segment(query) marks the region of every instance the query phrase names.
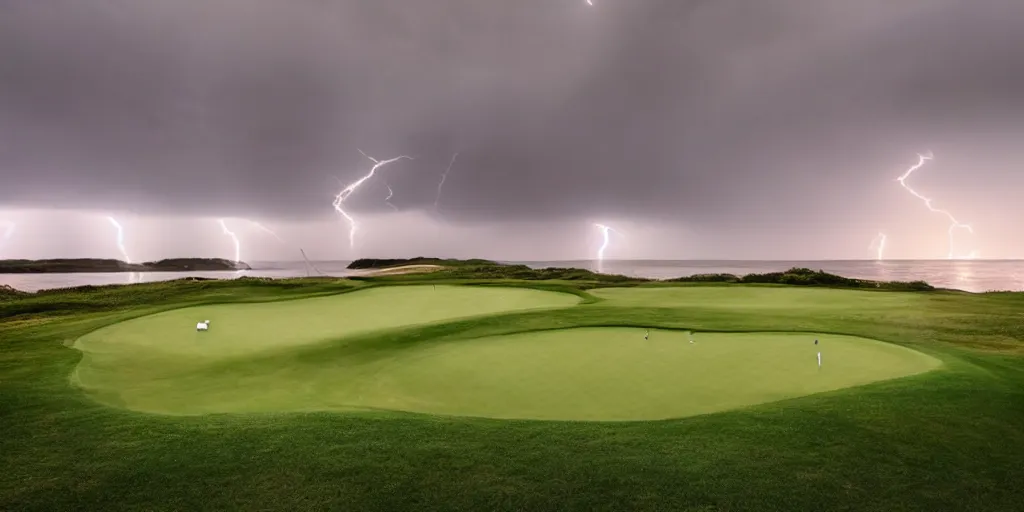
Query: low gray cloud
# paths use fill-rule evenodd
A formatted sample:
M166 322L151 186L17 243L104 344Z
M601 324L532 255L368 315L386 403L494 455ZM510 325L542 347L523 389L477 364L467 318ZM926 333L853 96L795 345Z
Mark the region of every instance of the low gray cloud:
M707 227L744 225L763 230L810 218L847 223L890 206L900 194L891 181L926 148L964 165L935 176L928 188L952 195L970 179L1005 189L1022 162L1012 141L1021 137L1024 96L1024 3L1012 0L879 0L761 1L605 0L589 8L583 0L478 1L474 0L245 1L237 0L10 0L0 5L0 202L12 206L132 209L141 212L299 219L328 216L336 180L354 181L372 165L358 150L382 159L404 154L415 157L383 169L399 208L432 210L438 181L455 151L461 154L445 186L441 210L447 220L467 223L608 215L686 222ZM376 180L351 198L351 206L365 212L386 211L384 183ZM1021 215L1020 205L1006 204L1006 211Z

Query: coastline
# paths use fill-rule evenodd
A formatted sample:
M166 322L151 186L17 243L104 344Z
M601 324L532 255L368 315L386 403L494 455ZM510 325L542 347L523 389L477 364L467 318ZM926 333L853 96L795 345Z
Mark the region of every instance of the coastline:
M237 262L216 258L174 258L150 262L134 263L111 259L76 258L72 259L11 260L0 260L0 274L56 274L166 272L221 271L253 270L246 262Z

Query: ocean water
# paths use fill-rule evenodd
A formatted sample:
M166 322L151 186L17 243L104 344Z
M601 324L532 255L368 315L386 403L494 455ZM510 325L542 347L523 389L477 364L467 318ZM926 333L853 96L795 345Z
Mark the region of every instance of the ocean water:
M554 267L573 267L631 276L660 279L708 273L730 273L738 275L786 270L793 267L805 267L853 278L902 281L923 280L937 287L950 288L973 292L996 291L1024 291L1024 260L902 260L880 261L754 261L732 260L708 261L662 260L609 260L601 262L590 260L572 261L539 261L519 262L535 268ZM27 291L88 285L124 284L194 277L229 279L243 276L281 278L317 275L316 271L307 269L305 262L249 262L254 270L242 272L163 272L129 273L9 274L0 274L0 283ZM348 261L313 262L317 270L324 275L341 276L358 275L365 272L347 270Z

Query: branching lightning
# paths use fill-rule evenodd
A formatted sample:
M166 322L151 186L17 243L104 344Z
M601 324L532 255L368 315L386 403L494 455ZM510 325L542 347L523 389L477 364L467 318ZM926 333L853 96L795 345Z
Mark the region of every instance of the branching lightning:
M880 261L883 260L885 247L887 239L887 236L883 233L878 233L874 239L869 247L869 250L876 250L876 260Z
M229 230L224 219L217 219L220 225L224 234L230 237L233 241L235 248L235 255L234 262L239 263L241 259L240 256L240 243L239 239L236 234Z
M124 243L124 232L123 228L119 222L111 216L106 217L110 223L116 228L117 232L117 244L120 251L126 263L132 263L132 262L126 250Z
M458 153L454 153L449 165L445 172L442 174L441 179L438 186L434 205L435 211L438 207L442 192L443 186L446 180L447 175L449 174L458 155Z
M218 221L224 234L231 238L235 246L235 255L234 262L238 264L241 260L241 241L238 235L232 231L227 226L226 219L220 218ZM252 226L272 236L282 243L286 243L277 233L263 225L260 222L248 219L233 219L236 220L242 220L248 223ZM239 270L241 273L243 270Z
M275 232L256 221L247 220L256 228L276 238L280 242L287 245L287 242ZM311 268L321 275L325 275L314 265L308 259L304 250L300 246L299 248L300 252L306 264L308 277L310 275L309 270Z
M256 221L248 220L252 225L258 229L267 233L276 238L279 242L285 243L283 239L273 231Z
M395 205L390 202L390 199L393 197L394 193L390 185L385 181L385 185L388 191L388 195L383 201L396 212L400 211Z
M354 218L345 211L342 207L344 202L360 185L373 176L378 169L383 166L401 159L413 160L413 158L404 155L382 161L374 159L359 149L359 152L375 163L368 173L359 179L342 189L336 196L333 203L334 209L348 221L350 225L349 239L351 248L354 248L355 236L358 226Z
M915 171L923 166L926 161L932 160L935 157L930 152L926 155L918 154L919 161L896 180L911 194L924 202L926 206L930 211L943 214L950 220L950 225L948 230L949 246L948 259L953 259L954 255L954 233L957 228L964 229L973 234L973 228L969 225L960 223L950 212L932 207L932 199L925 197L914 190L905 183L906 179Z

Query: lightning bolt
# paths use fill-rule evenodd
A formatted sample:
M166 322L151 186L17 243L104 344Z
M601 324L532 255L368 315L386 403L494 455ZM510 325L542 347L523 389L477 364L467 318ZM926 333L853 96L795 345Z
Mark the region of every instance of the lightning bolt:
M385 186L387 187L388 193L387 197L384 200L385 203L395 211L397 212L400 210L396 206L391 203L390 200L393 197L394 193L392 189L389 184L385 181Z
M374 158L359 150L361 154L375 163L367 174L344 188L337 194L333 202L334 209L348 221L350 225L349 239L350 241L350 248L354 248L355 236L358 226L354 218L345 211L342 207L344 202L360 185L373 176L378 169L383 166L394 162L403 159L413 160L413 158L404 155L381 161Z
M132 262L126 250L124 243L124 232L123 228L119 222L111 216L106 217L110 223L116 228L117 232L117 244L120 251L126 263L132 263Z
M248 220L253 226L262 231L269 234L274 237L280 242L285 243L283 239L273 231L256 221Z
M236 264L240 262L240 242L238 237L228 228L224 219L217 219L220 225L224 234L230 237L233 241L235 248L235 256L234 261Z
M437 190L434 206L435 210L439 207L439 202L442 192L443 186L446 180L447 175L449 174L456 159L459 153L455 153L452 158L448 167L441 177Z
M592 0L586 0L586 3L591 6L593 6L593 4Z
M926 161L933 160L934 157L930 151L927 155L918 154L919 159L917 164L908 169L903 175L896 179L901 185L905 189L914 196L923 201L928 209L933 212L945 215L950 221L950 225L948 230L949 248L947 259L953 259L954 256L953 251L954 231L959 228L964 229L973 234L973 228L969 225L960 223L950 212L932 207L932 199L925 197L914 190L905 183L906 179L915 171L923 166Z
M874 239L869 247L869 250L873 249L877 251L876 260L880 261L884 259L883 258L887 236L883 233L878 233Z
M611 228L607 226L602 224L596 223L595 227L602 231L603 237L603 242L599 249L598 248L597 257L598 261L603 261L604 257L604 252L609 244L610 240L610 236Z

